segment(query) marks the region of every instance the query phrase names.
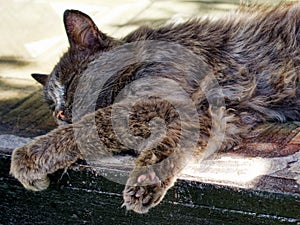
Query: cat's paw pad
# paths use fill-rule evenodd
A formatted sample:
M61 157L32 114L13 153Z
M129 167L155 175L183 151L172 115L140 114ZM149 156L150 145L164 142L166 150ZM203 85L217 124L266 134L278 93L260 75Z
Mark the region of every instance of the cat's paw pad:
M125 188L123 194L124 202L123 206L126 206L126 210L132 210L138 213L146 213L151 208L158 204L164 196L167 190L166 186L165 181L161 181L157 175L152 171L146 174L140 174L135 176L131 176L128 180Z

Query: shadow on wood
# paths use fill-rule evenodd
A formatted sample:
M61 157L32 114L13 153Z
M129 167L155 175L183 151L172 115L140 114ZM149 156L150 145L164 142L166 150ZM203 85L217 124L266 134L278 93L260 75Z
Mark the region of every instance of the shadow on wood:
M119 208L122 204L122 192L123 186L99 176L95 176L92 172L79 166L75 166L65 174L60 171L51 176L52 184L48 190L41 192L33 192L27 191L14 179L8 176L9 160L9 155L1 155L0 164L1 169L0 176L2 181L0 185L0 209L2 213L0 220L1 224L102 224L217 224L266 224L270 225L291 224L296 224L300 222L300 196L259 191L244 190L221 186L181 180L169 192L161 204L151 210L148 214L142 215L127 211L123 208Z

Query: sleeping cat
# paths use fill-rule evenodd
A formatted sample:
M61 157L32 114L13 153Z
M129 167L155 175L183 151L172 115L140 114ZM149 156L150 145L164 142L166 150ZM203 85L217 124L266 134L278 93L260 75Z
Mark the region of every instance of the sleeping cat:
M36 138L26 146L13 150L10 172L28 189L36 191L46 189L50 183L46 175L66 167L80 159L113 156L130 152L137 156L135 166L129 177L123 193L124 203L127 209L143 214L159 203L187 163L196 158L203 159L217 150L225 150L238 144L256 126L267 121L299 120L300 116L300 91L299 87L300 55L300 3L281 4L272 8L264 6L241 7L236 13L218 20L196 19L179 24L171 24L156 28L143 26L121 39L115 39L99 31L92 19L80 11L68 10L64 12L64 23L70 46L50 75L33 74L34 78L44 86L44 96L60 126L47 134Z

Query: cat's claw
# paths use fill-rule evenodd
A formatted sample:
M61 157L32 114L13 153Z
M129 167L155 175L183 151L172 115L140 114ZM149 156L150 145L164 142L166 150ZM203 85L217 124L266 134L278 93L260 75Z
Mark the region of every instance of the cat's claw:
M121 206L125 206L127 210L132 210L138 213L145 213L149 211L149 209L157 205L161 200L164 196L167 190L171 185L168 178L167 181L162 181L156 176L155 172L152 171L146 174L134 175L132 174L128 180L125 188L123 194L124 204Z

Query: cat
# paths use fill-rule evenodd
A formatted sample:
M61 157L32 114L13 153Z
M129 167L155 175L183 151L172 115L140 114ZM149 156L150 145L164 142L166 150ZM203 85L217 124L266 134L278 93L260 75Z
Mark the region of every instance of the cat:
M127 209L140 213L145 213L160 202L169 188L171 188L182 170L192 159L202 159L220 150L225 150L239 144L254 127L267 121L275 121L300 120L300 91L299 87L300 55L300 3L282 3L272 7L254 5L248 8L242 5L235 13L220 19L192 19L179 24L169 24L156 28L142 26L121 39L115 39L101 32L89 16L77 10L66 10L64 14L64 23L70 46L50 75L36 74L31 75L44 86L44 96L59 126L47 134L36 138L30 143L13 151L10 173L22 183L26 189L37 191L46 189L49 184L48 174L69 166L79 159L113 156L129 152L136 156L135 167L130 174L123 193L124 205Z

